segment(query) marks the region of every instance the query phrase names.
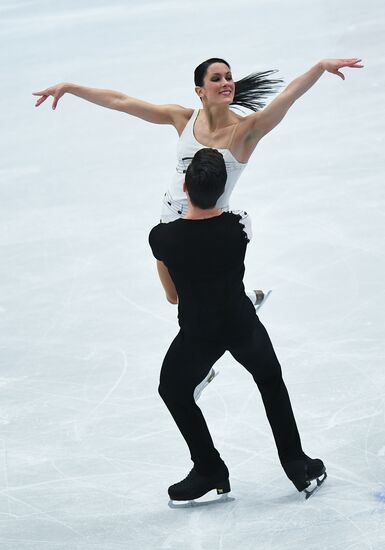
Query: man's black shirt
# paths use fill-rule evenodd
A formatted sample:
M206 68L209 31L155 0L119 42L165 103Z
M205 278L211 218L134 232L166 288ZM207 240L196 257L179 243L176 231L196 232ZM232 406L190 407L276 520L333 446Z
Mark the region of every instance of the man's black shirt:
M256 315L254 307L244 291L243 278L245 269L244 262L247 245L251 237L251 221L245 212L224 212L217 217L195 220L181 218L169 223L161 223L152 229L149 236L149 242L154 256L166 265L174 282L178 295L178 316L181 329L187 334L212 339L229 339L234 343L251 332Z

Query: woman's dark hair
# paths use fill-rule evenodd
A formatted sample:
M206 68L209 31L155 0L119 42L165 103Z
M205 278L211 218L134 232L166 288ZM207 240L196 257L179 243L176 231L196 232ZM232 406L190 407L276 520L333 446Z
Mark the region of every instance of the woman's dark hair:
M187 169L185 179L187 190L191 201L193 205L203 209L207 209L215 207L217 201L224 191L227 178L227 173L223 156L218 150L209 148L204 148L197 151Z
M281 84L283 83L283 79L273 79L269 77L278 71L276 69L253 73L235 82L235 93L232 105L249 109L253 111L261 110L265 106L267 98L271 95L278 92ZM228 66L231 71L231 68L228 62L220 58L210 58L199 65L194 72L194 81L196 86L204 86L204 77L206 76L208 67L214 63L222 63Z

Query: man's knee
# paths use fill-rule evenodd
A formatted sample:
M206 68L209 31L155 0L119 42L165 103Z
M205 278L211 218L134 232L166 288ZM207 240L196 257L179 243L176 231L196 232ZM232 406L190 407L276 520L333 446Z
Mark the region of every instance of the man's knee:
M263 367L258 369L257 372L253 375L255 382L259 385L279 385L282 380L282 371L279 362L273 362Z
M176 393L176 389L173 384L168 382L168 381L161 377L160 382L158 388L158 392L161 398L166 402L173 398L173 397Z
M193 394L194 388L191 388L189 384L183 383L183 381L178 381L177 379L169 380L161 378L158 388L158 392L163 401L168 404L174 402L176 403L181 402L186 402Z
M163 400L165 400L166 390L165 386L161 383L159 383L158 390L158 392L160 396Z

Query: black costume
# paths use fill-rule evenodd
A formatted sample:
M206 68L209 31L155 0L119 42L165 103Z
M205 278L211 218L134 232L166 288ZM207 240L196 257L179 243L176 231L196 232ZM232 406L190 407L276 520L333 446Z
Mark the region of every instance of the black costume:
M273 433L281 464L304 459L304 455L286 387L282 378L281 368L266 330L259 320L251 303L244 291L243 279L246 248L251 236L250 221L246 213L223 212L220 216L197 220L181 219L154 227L150 233L149 240L154 256L166 265L176 286L179 300L178 311L180 330L165 356L161 370L159 392L189 447L195 470L205 476L226 468L212 440L204 418L193 397L194 389L205 377L214 363L228 350L252 375L259 389Z

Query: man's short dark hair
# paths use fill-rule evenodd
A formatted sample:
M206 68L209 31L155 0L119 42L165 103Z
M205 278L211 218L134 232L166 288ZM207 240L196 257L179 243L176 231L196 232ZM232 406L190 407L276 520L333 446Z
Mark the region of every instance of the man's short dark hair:
M202 209L207 209L215 207L218 199L224 192L227 176L226 166L222 155L218 150L209 148L202 148L194 156L186 172L185 180L188 193L192 204Z

